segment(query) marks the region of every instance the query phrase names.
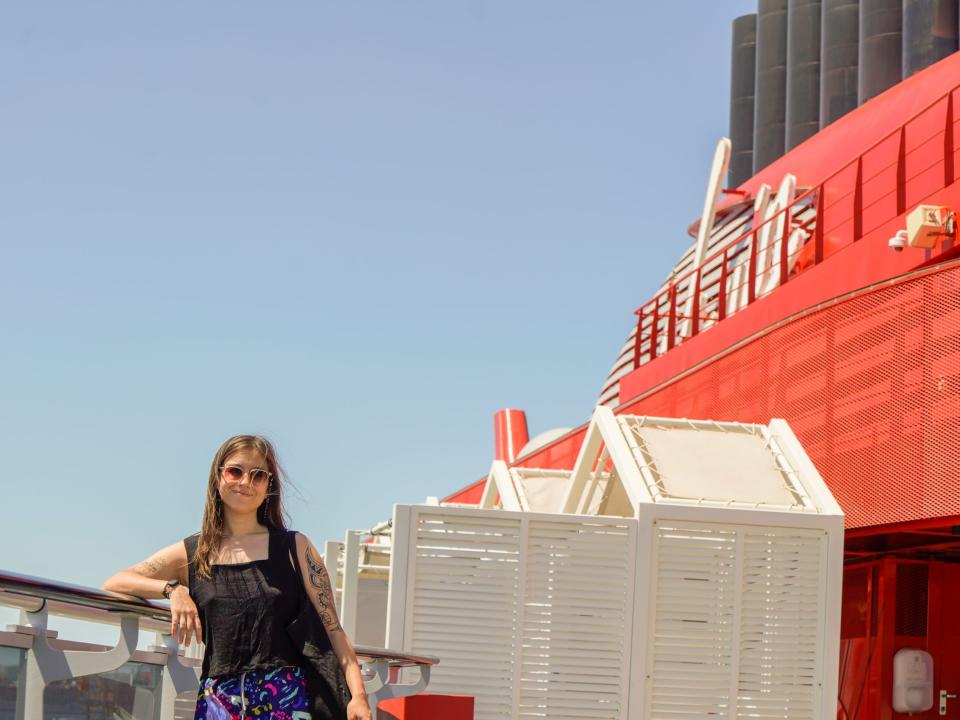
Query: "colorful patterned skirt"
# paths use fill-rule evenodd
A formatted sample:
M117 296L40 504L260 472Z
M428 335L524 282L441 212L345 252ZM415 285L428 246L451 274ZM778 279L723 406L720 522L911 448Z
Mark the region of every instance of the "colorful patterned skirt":
M306 682L302 671L296 667L284 667L272 670L248 672L236 675L204 679L199 692L196 707L195 720L311 720Z

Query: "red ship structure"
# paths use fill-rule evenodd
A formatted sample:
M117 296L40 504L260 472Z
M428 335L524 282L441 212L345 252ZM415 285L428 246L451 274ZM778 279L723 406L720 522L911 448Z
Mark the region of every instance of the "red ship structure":
M932 672L932 707L911 714L916 718L960 717L960 545L960 251L956 214L960 209L960 61L956 2L762 2L758 14L734 22L734 72L746 65L746 80L733 78L732 144L720 142L703 215L690 229L696 241L656 293L636 309L633 327L600 394L599 403L615 414L755 423L785 418L845 513L845 533L837 713L846 720L902 718L895 701L900 650L921 650L933 665L914 672ZM529 442L524 412L506 409L495 416L495 455L511 468L571 471L581 452L588 425ZM447 496L441 504L481 505L486 478ZM811 59L819 60L819 85L810 83ZM722 190L720 180L729 167L731 188Z

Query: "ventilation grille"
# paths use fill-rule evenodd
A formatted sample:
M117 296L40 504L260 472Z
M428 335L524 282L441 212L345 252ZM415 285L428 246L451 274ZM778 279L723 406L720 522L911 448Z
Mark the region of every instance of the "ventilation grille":
M904 563L897 564L896 577L896 593L895 632L897 636L906 636L923 637L927 636L929 564Z
M671 527L660 525L657 530L655 617L653 625L649 717L654 718L700 718L712 715L729 716L734 646L733 627L737 609L736 576L737 552L736 533L689 526Z
M658 720L677 720L721 716L747 718L807 719L814 717L818 706L819 646L824 621L820 599L825 579L825 535L819 531L659 522L657 527L654 576L655 596L648 662L650 668L648 717Z
M538 519L546 516L503 512L478 514L454 508L413 510L415 539L408 590L405 648L442 658L431 674L430 692L474 694L476 720L525 717L613 720L624 716L627 693L636 543L636 522L601 518L586 522L581 518Z
M516 668L514 657L519 609L519 566L521 547L520 522L508 519L420 515L416 532L414 596L407 604L408 624L412 629L411 650L438 655L443 660L431 674L430 690L439 693L468 693L476 696L475 717L479 720L510 717L511 699L509 691Z
M632 553L625 552L631 541L627 527L609 524L597 525L530 521L527 540L528 550L521 635L522 651L519 679L519 716L535 718L591 718L616 720L622 716L621 697L624 684L623 670L628 663L625 632L632 607Z
M633 415L704 418L765 424L777 416L787 420L845 512L849 528L960 514L960 337L960 266L953 262L936 271L906 278L859 294L787 322L643 398L622 408Z

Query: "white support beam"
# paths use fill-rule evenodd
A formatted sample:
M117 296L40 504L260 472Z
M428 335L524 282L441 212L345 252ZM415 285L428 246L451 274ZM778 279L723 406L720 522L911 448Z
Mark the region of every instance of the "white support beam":
M595 464L595 470L590 476L581 495L575 512L578 514L590 514L590 510L593 500L599 491L601 482L605 479L609 482L613 481L609 478L605 478L603 469L609 459L609 454L605 447L600 453ZM604 491L608 492L612 488L607 487Z
M576 513L582 497L593 472L593 464L600 449L602 438L596 425L596 411L589 424L571 475L569 486L561 507L561 513Z
M497 495L497 489L496 482L494 478L493 469L491 468L485 483L479 506L484 509L494 509Z
M338 573L338 569L340 545L337 541L327 540L324 544L323 560L329 574L331 574L332 582L333 586L336 591L336 577Z
M604 441L606 448L609 453L618 477L626 492L634 512L634 517L639 517L639 506L649 497L645 487L645 483L618 421L611 409L607 407L602 406L597 408L594 414L598 429Z
M530 511L531 507L525 490L521 476L515 471L508 469L508 475L516 496L520 509L526 512Z
M340 620L344 630L349 637L354 637L356 633L357 612L359 588L359 555L360 551L359 532L349 530L345 532L344 545L343 583L342 587L341 604L339 611Z
M393 513L393 540L390 558L385 647L397 651L405 650L405 624L408 589L407 585L409 568L410 548L412 542L411 519L412 511L410 506L395 505Z
M500 496L500 502L502 509L512 511L518 511L523 509L520 502L514 483L506 463L497 459L492 465L491 473Z

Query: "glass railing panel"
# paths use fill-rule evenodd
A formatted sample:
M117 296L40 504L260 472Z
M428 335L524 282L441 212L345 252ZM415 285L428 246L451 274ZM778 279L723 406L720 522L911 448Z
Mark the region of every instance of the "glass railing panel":
M162 688L162 666L138 662L129 662L116 670L96 675L80 677L52 683L44 689L44 720L144 720L148 719L159 720L160 704Z
M25 650L9 647L0 647L0 720L15 720L18 690L24 669L25 657Z

